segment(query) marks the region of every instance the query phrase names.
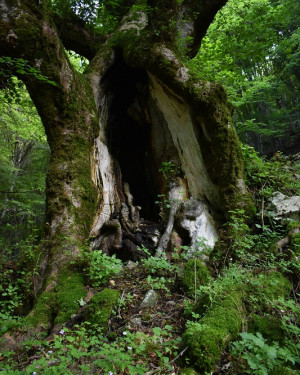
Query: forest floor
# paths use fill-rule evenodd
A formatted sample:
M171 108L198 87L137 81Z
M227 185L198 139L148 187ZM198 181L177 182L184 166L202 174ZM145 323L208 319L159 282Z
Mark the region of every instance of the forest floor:
M200 353L195 345L204 326L212 333L211 340L201 342L206 361L215 342L213 334L224 335L208 372L213 375L224 374L290 375L297 374L297 367L300 363L299 348L300 329L299 324L299 270L300 222L290 221L284 224L274 222L273 216L267 212L267 202L275 191L280 191L288 196L300 195L299 172L299 157L279 158L272 161L262 161L253 151L246 149L246 180L251 189L257 208L257 215L250 220L241 209L233 212L231 219L225 226L227 238L220 237L219 246L209 254L207 267L210 276L202 286L197 278L197 293L188 286L185 280L189 264L196 269L201 258L198 252L189 261L184 249L168 258L151 256L146 249L140 249L145 252L138 262L123 263L114 257L109 257L99 251L93 252L96 258L89 258L89 253L82 254L88 263L83 268L86 278L86 298L74 302L79 308L69 321L36 335L30 336L14 349L3 350L0 354L0 374L12 375L25 374L40 375L73 374L142 375L163 374L174 375L179 374L192 375L209 373L201 368L201 363L190 355L191 348ZM1 313L2 325L0 331L2 335L13 326L16 332L24 330L22 318L10 313L20 302L20 289L11 289L11 275L17 276L2 265L2 284L6 289L1 289L2 310L7 307L7 313ZM232 310L226 310L225 302L232 299L232 292L243 297L234 301L233 308L235 316L242 316L238 330L233 336L230 325ZM99 318L99 323L89 313L94 300L103 293L111 295L111 301L93 310ZM215 327L207 327L207 322L213 323L220 310L226 311L225 316L220 316ZM145 308L143 304L148 291L152 293L153 303ZM187 345L184 334L194 329L196 335ZM284 238L286 244L281 249L278 244ZM262 201L265 205L262 224ZM195 272L190 280L193 288Z

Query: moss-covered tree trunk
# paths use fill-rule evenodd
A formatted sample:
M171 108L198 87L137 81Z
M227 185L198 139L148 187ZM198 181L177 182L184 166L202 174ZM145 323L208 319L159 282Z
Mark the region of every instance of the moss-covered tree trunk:
M74 301L84 295L83 276L71 270L70 263L84 242L90 239L90 248L99 248L108 253L117 253L121 259L134 258L136 246L143 244L159 254L181 244L193 246L199 237L205 237L212 246L218 234L218 223L226 217L227 211L245 198L239 145L231 121L231 109L222 86L197 80L182 62L184 56L194 57L207 28L218 10L225 4L227 0L160 0L138 1L129 7L124 1L123 15L114 32L106 36L92 34L80 24L52 15L48 1L19 0L1 0L0 5L0 48L2 56L24 59L49 80L43 82L34 75L16 73L25 83L43 121L51 150L51 158L47 176L47 195L44 252L36 289L38 300L28 320L36 326L50 326L68 319L77 307ZM86 56L91 62L83 75L75 71L66 54L65 47ZM161 199L161 205L154 204Z

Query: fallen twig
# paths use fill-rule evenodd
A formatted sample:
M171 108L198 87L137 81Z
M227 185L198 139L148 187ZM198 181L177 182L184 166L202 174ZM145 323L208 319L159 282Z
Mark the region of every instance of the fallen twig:
M188 347L188 346L184 348L173 360L169 362L170 364L173 363L179 358L187 351Z

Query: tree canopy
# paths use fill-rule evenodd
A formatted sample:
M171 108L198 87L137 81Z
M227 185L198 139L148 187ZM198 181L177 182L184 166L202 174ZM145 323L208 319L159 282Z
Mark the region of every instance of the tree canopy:
M281 1L261 0L237 1L231 0L218 14L203 41L201 50L190 64L198 71L200 77L219 82L225 86L235 108L235 123L238 133L243 141L252 145L263 154L271 154L279 150L296 151L299 140L299 39L300 10L298 1L291 0Z

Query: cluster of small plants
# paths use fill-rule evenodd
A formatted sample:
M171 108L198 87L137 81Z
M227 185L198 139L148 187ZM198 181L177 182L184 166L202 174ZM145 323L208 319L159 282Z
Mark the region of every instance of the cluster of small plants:
M246 182L247 184L255 194L257 199L261 199L262 197L269 198L275 191L279 191L287 195L300 195L300 184L292 177L293 173L299 173L299 164L295 163L291 163L287 167L287 159L282 153L278 152L274 155L272 159L268 160L259 156L257 152L251 147L247 145L243 145L243 153L245 165L246 177Z
M181 172L180 171L179 167L178 167L172 162L162 162L161 165L161 169L160 167L159 172L161 172L166 180L175 178L175 177L179 176Z
M103 250L96 250L90 251L86 245L81 251L81 252L74 262L76 264L83 264L85 274L87 278L90 285L96 288L100 287L104 285L115 275L121 272L123 265L121 260L114 255L109 256L101 251Z
M145 272L147 276L146 281L148 286L149 286L154 290L164 290L168 293L170 293L170 288L174 282L175 277L178 270L178 266L174 262L172 263L165 257L152 256L147 248L143 246L139 249L148 257L141 260L141 265Z
M31 235L28 239L23 241L15 246L19 250L10 249L5 246L3 248L0 257L0 320L2 323L0 326L0 334L4 333L9 329L16 325L19 319L28 308L28 302L32 298L33 290L33 281L34 277L37 273L37 269L36 256L38 248L34 244L35 240Z
M274 368L286 365L290 365L294 366L297 362L297 352L291 349L287 346L281 346L278 342L274 342L269 345L267 339L266 341L259 331L254 334L246 332L240 333L241 340L233 343L232 346L232 354L240 357L246 360L247 365L244 371L249 374L253 374L254 370L257 375L268 375Z
M260 375L266 375L272 373L272 370L276 368L289 367L294 368L298 366L300 362L299 357L300 342L299 341L300 329L297 323L299 312L299 307L293 299L280 297L277 299L271 300L266 297L266 302L272 310L264 314L264 318L271 319L276 318L276 329L280 331L281 336L277 341L269 337L265 337L259 332L244 332L240 333L240 340L234 342L231 347L231 353L236 358L242 358L244 362L242 367L245 373L256 373Z
M145 374L148 370L147 366L149 358L156 356L157 364L163 370L167 371L173 369L170 365L170 358L176 356L180 347L181 339L173 336L173 327L167 324L163 329L159 327L153 328L152 335L147 335L142 332L132 333L127 330L122 331L116 338L112 334L104 335L101 329L91 325L88 321L81 325L75 325L72 329L62 328L56 336L50 341L39 339L25 341L22 345L29 358L25 373L32 374L72 374L76 373L89 374L95 371L99 374L122 374L127 373L132 375ZM24 373L20 367L13 352L7 350L2 353L5 363L1 363L0 370L8 375L15 375ZM35 355L31 359L29 353L34 351Z

